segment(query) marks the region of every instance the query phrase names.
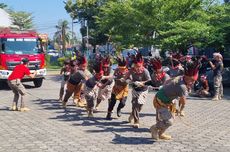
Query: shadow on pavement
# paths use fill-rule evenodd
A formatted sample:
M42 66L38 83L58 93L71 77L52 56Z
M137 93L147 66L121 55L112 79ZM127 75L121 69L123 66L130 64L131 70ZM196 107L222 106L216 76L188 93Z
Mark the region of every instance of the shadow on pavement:
M9 109L11 108L9 107L3 106L5 107L1 107L0 110L1 111L13 111Z
M71 125L76 126L93 126L94 129L90 129L86 130L86 132L91 133L100 133L105 132L112 133L115 135L111 142L115 144L146 144L153 144L154 142L151 138L137 137L126 137L119 134L120 133L134 132L139 133L149 133L149 128L139 127L141 128L135 129L137 128L132 128L131 123L130 125L128 121L117 121L115 117L112 121L104 119L106 115L102 114L105 116L103 117L97 117L96 115L92 118L88 118L87 115L86 109L82 108L76 108L74 104L74 106L67 105L69 106L65 109L63 109L60 105L62 104L56 99L48 99L44 100L34 100L34 102L42 107L43 109L48 110L54 110L58 115L54 117L49 118L49 119L62 121L75 122ZM140 117L149 116L155 116L155 114L150 114L142 113L141 112ZM126 112L122 112L122 117L127 116L131 113ZM97 113L104 113L104 111L98 111Z
M48 75L50 76L46 76L46 80L50 80L56 82L61 81L62 77L59 75Z
M78 121L82 119L80 116L84 115L81 113L85 111L85 109L76 109L75 106L72 106L68 105L68 108L64 109L62 108L61 103L59 100L55 99L46 99L44 100L38 99L36 100L32 100L37 103L36 104L40 105L43 109L48 110L53 110L56 112L54 113L63 114L49 119L55 119L63 121Z
M114 140L113 138L112 143L117 144L125 144L132 145L147 144L152 144L156 141L154 141L150 138L138 137L126 137L119 134L113 132L115 135Z

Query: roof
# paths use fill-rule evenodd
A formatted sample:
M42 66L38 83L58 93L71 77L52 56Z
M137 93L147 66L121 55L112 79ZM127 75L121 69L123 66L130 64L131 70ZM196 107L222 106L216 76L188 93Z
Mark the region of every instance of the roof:
M24 31L16 31L12 30L9 28L0 28L0 37L3 38L34 38L38 37L38 34L34 31L30 30Z

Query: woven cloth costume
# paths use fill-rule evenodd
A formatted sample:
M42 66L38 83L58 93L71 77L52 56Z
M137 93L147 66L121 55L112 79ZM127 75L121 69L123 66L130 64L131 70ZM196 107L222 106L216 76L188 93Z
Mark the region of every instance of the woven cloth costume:
M110 58L108 55L107 57L105 57L101 59L103 71L104 71L104 76L101 81L101 82L104 86L103 88L99 88L98 94L97 101L96 109L98 109L99 105L102 101L109 100L110 100L111 95L113 86L114 84L113 77L112 79L113 74L113 70L111 69Z
M115 83L112 90L111 99L109 103L107 117L105 118L110 119L111 119L111 114L115 105L117 100L121 101L120 102L117 109L117 116L120 117L121 115L121 110L125 105L127 99L128 93L128 84L127 80L124 79L128 73L128 70L126 64L126 60L123 58L117 58L118 66L119 67L115 70L114 75Z
M173 79L172 79L159 90L155 96L153 102L154 106L156 109L156 125L153 125L150 129L152 134L152 138L157 140L159 138L168 140L172 137L163 133L173 124L173 119L172 110L171 106L173 105L173 100L179 97L184 97L187 95L188 91L188 84L188 79L192 81L194 83L195 79L196 81L198 77L199 63L196 61L191 61L185 64L185 72L184 76L180 76ZM187 79L186 81L184 80Z
M144 104L145 103L148 91L148 86L145 86L145 83L151 80L151 79L150 75L148 71L143 65L144 61L140 53L138 53L135 57L134 63L134 67L129 71L130 77L131 75L133 85L132 92L132 111L129 118L129 122L131 122L132 118L134 119L134 123L133 127L138 128L139 126L139 112L141 111L142 107Z
M66 107L66 104L71 95L74 93L74 100L77 105L76 101L77 102L80 103L81 97L81 93L84 82L89 78L91 74L86 70L84 71L80 69L78 69L78 71L72 74L69 79L67 85L66 94L65 94L63 102L62 101L63 107ZM87 64L86 58L83 56L82 56L79 61L78 64L79 65ZM84 104L80 105L78 106L84 106Z
M95 104L97 100L98 90L99 90L99 86L98 86L102 77L104 73L102 69L102 63L100 62L96 62L94 66L93 67L94 72L95 72L93 76L88 79L85 83L84 91L85 95L85 98L87 102L87 106L88 116L91 117L93 116L93 109Z

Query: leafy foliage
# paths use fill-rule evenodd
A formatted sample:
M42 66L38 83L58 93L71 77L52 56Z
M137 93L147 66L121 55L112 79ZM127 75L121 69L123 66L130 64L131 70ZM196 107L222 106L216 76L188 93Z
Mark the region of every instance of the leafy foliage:
M7 8L8 6L6 4L2 3L0 3L0 8L3 9Z
M118 44L122 47L139 46L137 47L154 45L165 50L177 50L186 51L189 45L193 45L199 48L214 47L218 49L223 47L229 45L230 22L230 4L226 0L224 4L217 0L137 0L90 0L88 1L78 0L74 3L70 0L68 0L68 4L67 12L72 13L73 16L81 22L88 21L90 32L94 38L95 44L98 44L96 39L97 35L106 36L105 40ZM83 25L81 31L84 37L86 31ZM103 40L101 36L99 40Z
M67 30L71 29L68 27L68 21L64 20L64 21L61 20L57 23L59 24L55 26L57 30L54 35L54 41L60 45L61 45L63 50L66 50L66 43L70 42L70 37L71 33Z
M19 30L25 30L32 29L33 27L33 18L31 13L29 13L22 11L16 12L14 11L10 11L10 16L12 17L13 23L14 25L18 26Z
M88 40L89 38L89 43L95 46L98 44L105 44L108 39L108 38L104 33L100 31L97 24L96 23L95 16L99 13L100 9L100 7L107 1L105 0L76 0L74 3L72 0L68 0L65 4L65 8L72 18L72 19L77 20L77 22L81 23L81 27L80 31L82 35L82 37L85 37L85 40L86 40L87 32L87 25L89 32L88 30L89 35ZM84 47L86 42L86 41L84 41L83 40Z

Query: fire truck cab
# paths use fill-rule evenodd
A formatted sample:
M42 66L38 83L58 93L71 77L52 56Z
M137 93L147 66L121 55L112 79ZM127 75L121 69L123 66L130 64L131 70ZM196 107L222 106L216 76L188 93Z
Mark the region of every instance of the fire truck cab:
M28 58L29 60L29 64L28 68L29 68L31 73L33 73L36 69L37 73L36 78L32 79L28 77L24 77L22 81L33 81L35 87L40 87L46 74L45 61L45 56L42 45L41 40L38 35L35 31L14 31L8 28L3 28L5 29L0 29L0 82L4 81L6 82L10 74L11 74L13 70L16 65L21 64L21 60L24 58Z

